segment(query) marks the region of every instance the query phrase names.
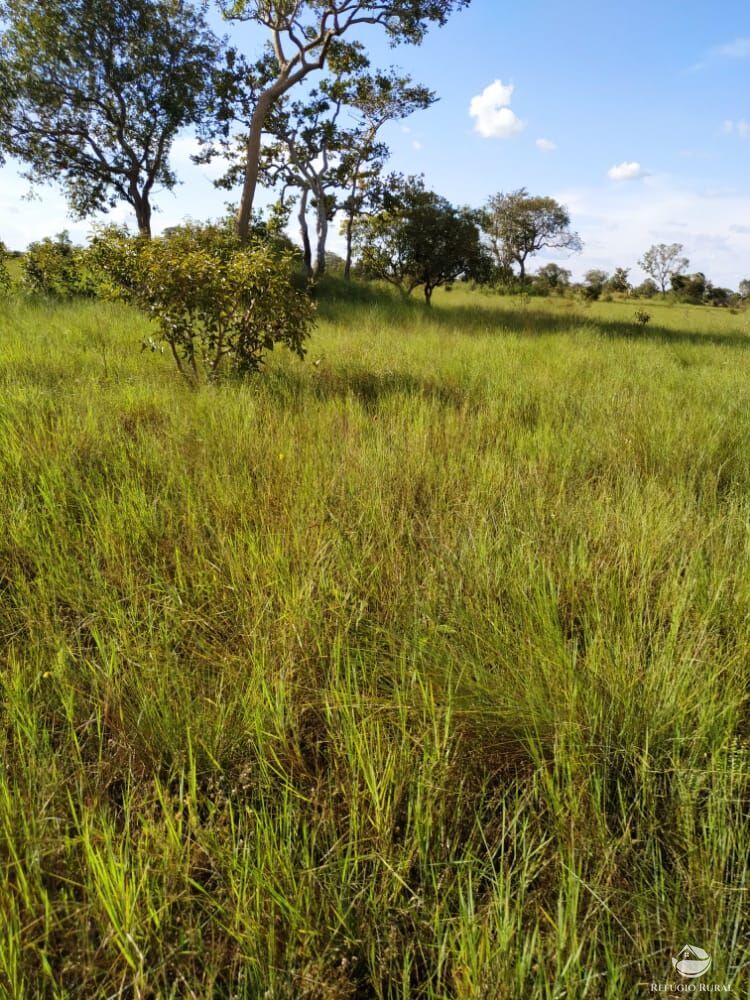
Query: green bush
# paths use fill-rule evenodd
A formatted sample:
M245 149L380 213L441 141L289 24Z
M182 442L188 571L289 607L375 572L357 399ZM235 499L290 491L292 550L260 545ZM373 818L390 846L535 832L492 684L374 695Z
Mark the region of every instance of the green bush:
M109 284L110 293L126 298L147 311L159 327L161 338L168 344L180 372L192 383L215 379L224 371L246 374L260 370L266 352L283 343L301 358L314 320L315 306L298 271L296 254L263 241L244 247L227 227L188 225L174 228L160 238L147 241L116 229L100 231L92 242L89 253L102 283Z
M47 238L29 245L22 262L22 284L35 293L57 298L82 297L93 297L96 293L96 285L88 265L86 251L74 245L67 232L62 232L53 239Z
M6 262L9 255L6 247L4 243L0 240L0 295L6 295L10 292L11 286L11 277Z

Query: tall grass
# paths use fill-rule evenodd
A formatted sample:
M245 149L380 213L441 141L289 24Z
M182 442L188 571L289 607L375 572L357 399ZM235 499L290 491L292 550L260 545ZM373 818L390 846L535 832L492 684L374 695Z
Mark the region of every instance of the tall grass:
M750 342L745 314L658 306L645 332L632 323L632 306L509 301L455 291L437 298L435 309L335 288L320 300L321 323L304 364L280 353L262 378L192 392L180 382L167 356L138 352L147 322L123 307L13 302L0 306L0 748L0 989L10 997L266 997L270 1000L612 998L650 994L652 982L674 981L671 957L688 941L712 954L711 980L749 996L750 731L747 700L750 659Z

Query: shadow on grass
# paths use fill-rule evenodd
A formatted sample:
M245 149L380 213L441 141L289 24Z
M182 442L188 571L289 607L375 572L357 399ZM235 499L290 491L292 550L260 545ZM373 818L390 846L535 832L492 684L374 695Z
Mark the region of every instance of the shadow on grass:
M444 379L425 377L417 377L407 372L395 371L377 373L370 370L347 367L341 370L323 369L310 377L309 372L289 369L275 372L266 379L266 388L277 398L287 403L296 401L301 407L312 398L321 401L339 400L348 397L355 399L368 411L377 409L384 399L397 396L416 397L453 408L473 410L481 408L482 402L466 385L446 383Z
M477 293L476 302L469 305L449 303L444 297L430 310L419 297L403 298L394 290L374 284L327 279L317 290L320 317L339 325L344 318L355 329L358 314L363 306L375 310L387 325L418 329L423 326L473 334L520 334L529 336L568 333L585 330L613 339L627 339L661 343L750 348L750 336L737 330L725 333L692 331L652 323L645 327L634 321L614 319L590 314L582 303L568 299L560 312L523 304L486 293Z

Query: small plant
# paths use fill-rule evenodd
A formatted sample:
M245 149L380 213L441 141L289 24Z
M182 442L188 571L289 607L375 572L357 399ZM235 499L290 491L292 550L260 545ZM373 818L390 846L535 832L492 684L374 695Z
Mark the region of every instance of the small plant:
M644 310L639 309L635 312L634 317L635 322L643 328L649 323L651 319L651 315Z
M146 310L159 326L162 340L169 346L178 368L191 384L215 380L224 371L249 374L260 370L265 354L281 342L301 358L314 320L315 307L302 280L298 280L296 255L261 242L245 246L226 227L189 225L173 229L163 237L149 241L130 237L120 229L101 233L93 240L90 252L100 272L110 284L112 292Z
M74 245L67 232L62 232L53 239L49 238L30 244L22 262L22 284L32 292L54 298L91 297L95 296L95 286L87 265L86 251Z

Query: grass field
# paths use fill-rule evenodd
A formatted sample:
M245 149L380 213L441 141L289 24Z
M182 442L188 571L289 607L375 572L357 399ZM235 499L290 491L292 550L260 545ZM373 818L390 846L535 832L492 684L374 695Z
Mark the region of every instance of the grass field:
M148 323L125 308L101 304L49 305L19 300L0 305L0 741L0 995L16 998L237 998L283 1000L620 998L651 995L651 983L675 982L671 959L688 942L712 954L711 981L750 997L750 709L750 314L648 303L653 319L644 331L633 325L634 304L502 299L460 290L437 296L433 311L362 290L347 296L333 288L324 300L306 363L279 353L261 379L192 391L179 381L169 356L138 351Z

